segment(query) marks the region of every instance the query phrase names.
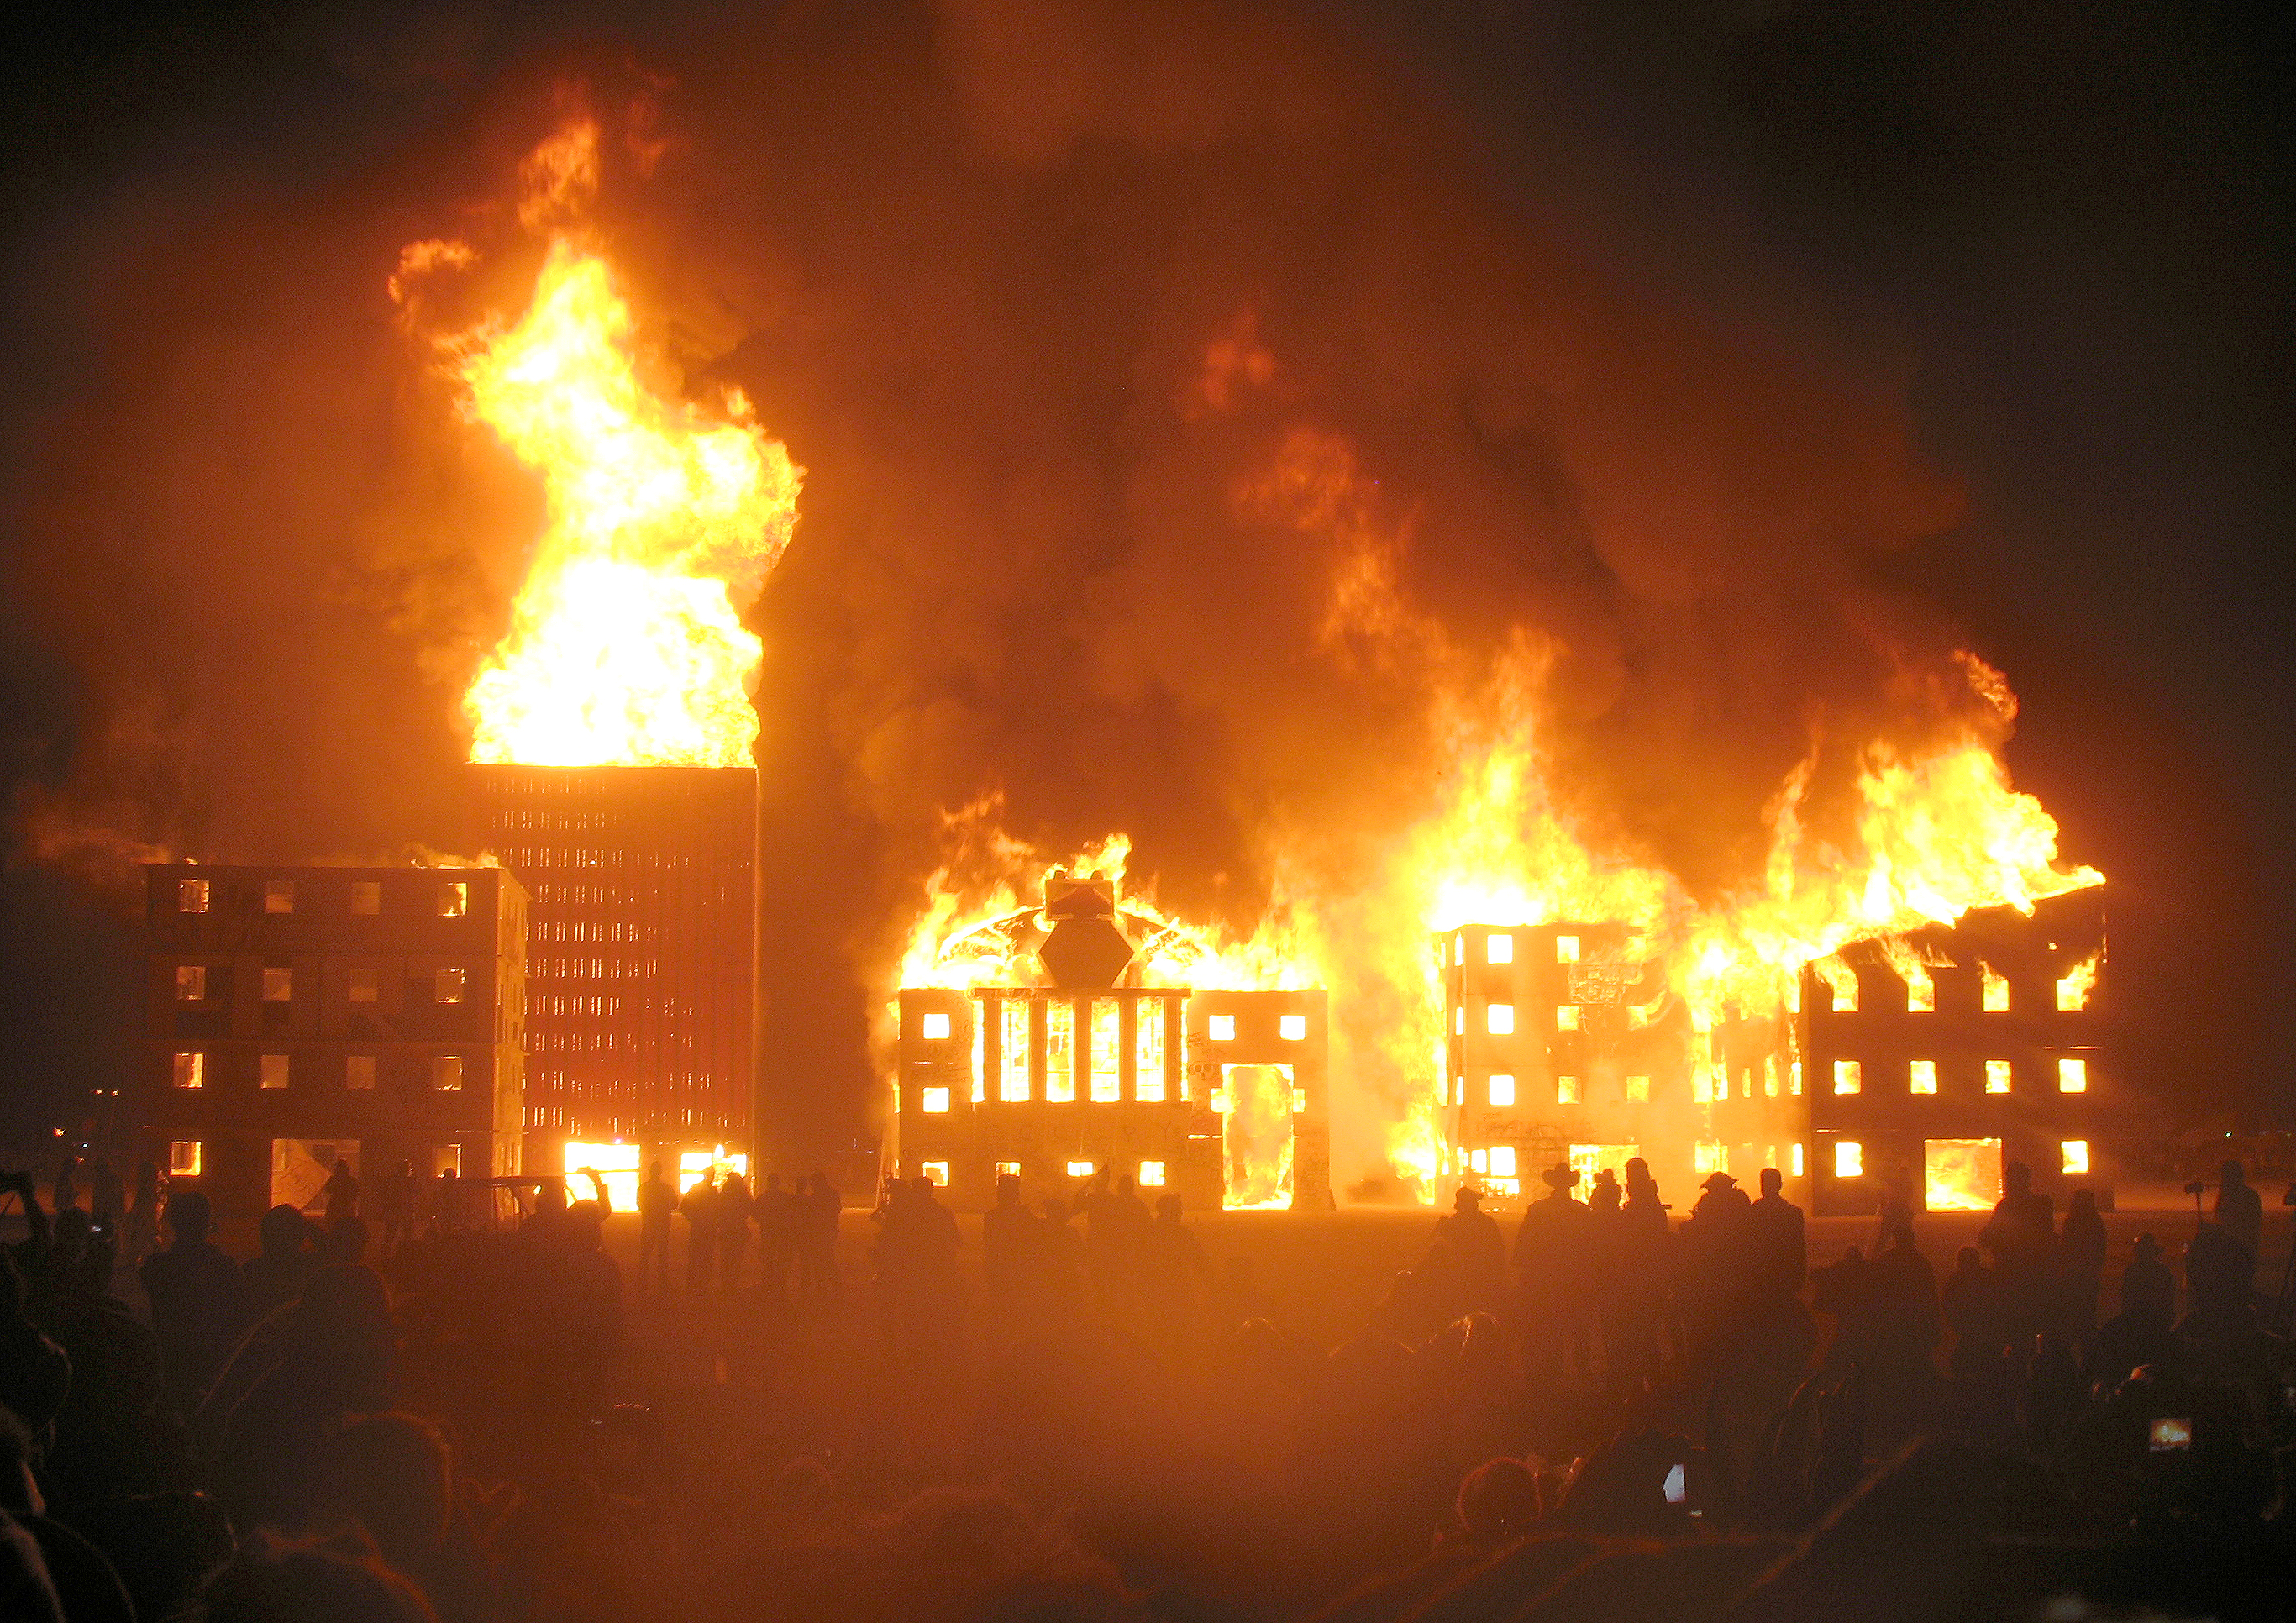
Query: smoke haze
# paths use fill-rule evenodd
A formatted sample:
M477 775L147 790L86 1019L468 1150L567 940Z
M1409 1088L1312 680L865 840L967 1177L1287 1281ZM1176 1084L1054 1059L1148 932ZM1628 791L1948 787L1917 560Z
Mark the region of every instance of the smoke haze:
M608 135L594 225L636 306L666 388L737 383L808 474L796 537L751 619L766 640L763 725L768 1137L819 1154L866 1130L869 1021L940 853L944 812L999 791L1012 832L1052 852L1123 830L1167 909L1247 928L1283 882L1343 889L1456 789L1439 691L1472 688L1529 638L1544 673L1538 718L1552 795L1595 848L1663 868L1703 898L1757 879L1779 785L1815 750L1809 822L1836 838L1860 748L1991 725L1951 657L1972 635L2033 706L2036 676L1990 635L1977 548L2009 508L1964 495L1980 413L1936 400L1919 312L1880 274L1831 274L1805 232L1757 228L1751 175L1792 172L1760 145L1684 156L1728 89L1794 84L1795 13L1680 17L1680 38L1723 64L1697 94L1655 76L1646 119L1613 96L1596 28L1461 8L1414 24L1345 10L970 1L928 7L792 7L757 23L693 12L592 17L580 33L442 8L418 26L286 27L245 70L262 115L160 110L141 128L198 132L161 164L137 149L88 171L52 152L17 185L47 225L11 258L17 323L43 332L9 427L11 778L45 833L17 835L18 863L51 857L59 825L223 862L472 843L458 704L542 524L535 484L456 410L453 388L385 291L405 243L453 236L480 250L472 275L426 280L438 330L519 308L542 248L517 218L517 163L580 96ZM2229 832L2147 899L2137 842L2174 797L2136 807L2070 742L2039 789L2072 830L2068 855L2138 879L2135 907L2189 918L2243 850L2239 784L2203 811ZM2064 630L2040 685L2065 690L2083 637ZM2068 695L2101 750L2133 742ZM2173 695L2152 752L2186 749ZM2099 680L2142 689L2138 662Z

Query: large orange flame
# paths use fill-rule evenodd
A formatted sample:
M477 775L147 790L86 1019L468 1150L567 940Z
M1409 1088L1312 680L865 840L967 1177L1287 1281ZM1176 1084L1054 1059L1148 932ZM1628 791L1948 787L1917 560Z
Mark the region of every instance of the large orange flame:
M1697 1035L1715 1031L1730 1015L1781 1017L1792 1007L1806 963L1845 1000L1857 993L1840 949L2003 904L2029 911L2038 898L2102 881L2095 870L2056 865L2057 826L2036 799L2012 789L1997 752L2014 708L2005 679L1970 654L1959 659L1961 728L1914 752L1876 742L1860 758L1847 838L1820 839L1803 821L1816 753L1781 783L1768 809L1768 855L1759 880L1739 895L1701 898L1664 869L1591 843L1556 801L1543 741L1551 646L1521 630L1497 660L1470 660L1439 622L1413 608L1397 584L1411 525L1382 518L1378 490L1343 439L1306 429L1287 437L1267 468L1238 487L1238 506L1255 520L1289 525L1327 543L1332 569L1323 638L1331 657L1373 681L1400 681L1425 692L1444 791L1438 802L1356 843L1277 829L1267 835L1276 902L1259 926L1242 935L1170 921L1147 978L1201 987L1324 987L1332 992L1334 1152L1383 1159L1423 1200L1458 1162L1447 1143L1443 978L1430 938L1468 923L1620 922L1639 936ZM985 923L1020 906L1044 858L996 828L994 801L951 819L951 840L972 858L935 873L903 968L907 983L974 984L1027 971L1006 950L970 951L995 938ZM1702 1109L1714 1095L1708 1043L1693 1043L1693 1100ZM1084 860L1121 873L1131 842L1119 833ZM1153 910L1136 889L1127 907Z
M656 765L750 765L758 725L749 695L761 662L762 644L740 619L788 545L802 476L783 447L763 433L741 391L727 389L713 407L658 393L643 374L637 322L605 260L578 223L599 184L600 144L596 122L577 116L540 144L521 167L527 190L517 217L549 243L526 312L507 329L496 323L441 339L472 414L542 481L548 516L512 608L511 626L465 693L474 760L548 766ZM477 261L466 243L430 241L406 249L390 290L409 326L423 325L422 278Z
M758 725L749 695L761 661L762 645L739 618L788 543L801 475L783 447L763 434L738 391L728 391L718 422L692 404L657 398L639 378L631 313L602 258L562 238L551 246L528 311L515 326L471 350L462 368L472 410L545 484L549 517L504 639L473 683L464 702L474 728L473 759L551 766L750 764Z

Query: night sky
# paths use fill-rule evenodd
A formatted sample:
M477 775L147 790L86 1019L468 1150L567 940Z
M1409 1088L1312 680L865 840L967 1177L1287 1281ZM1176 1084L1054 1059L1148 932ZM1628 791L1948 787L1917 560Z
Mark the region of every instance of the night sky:
M404 11L19 8L0 67L0 282L10 373L0 429L0 762L12 808L0 884L0 1084L12 1155L120 1072L135 990L126 866L145 845L219 859L355 857L455 839L454 698L495 629L534 499L513 469L455 437L381 291L400 242L477 226L576 78L626 137L667 140L660 165L607 191L604 222L703 374L741 382L810 474L799 538L763 601L770 1078L792 1102L776 1129L826 1145L860 1127L865 985L906 920L929 807L1004 786L1028 833L1053 843L1132 827L1182 903L1252 893L1237 830L1302 769L1285 751L1323 716L1313 690L1264 702L1242 621L1201 629L1168 578L1237 561L1185 552L1189 439L1143 419L1174 357L1246 304L1316 409L1431 516L1421 596L1472 635L1523 609L1605 648L1609 668L1750 715L1692 775L1722 806L1760 780L1800 693L1833 715L1862 702L1845 627L1918 652L1963 641L2007 673L2022 705L2009 765L2062 824L2062 854L2112 877L2113 970L2135 1074L2192 1122L2225 1111L2286 1126L2296 1036L2292 709L2285 40L2227 8L1772 5L1110 6L987 0L943 7L422 6ZM1741 533L1607 543L1581 496L1595 461L1693 503L1695 455L1738 433L1765 471ZM1641 808L1615 762L1586 773L1589 816L1718 878L1740 855ZM1540 369L1477 358L1482 336L1562 354L1617 427L1541 426ZM1583 732L1666 766L1666 706L1628 699ZM1199 627L1219 681L1160 665Z

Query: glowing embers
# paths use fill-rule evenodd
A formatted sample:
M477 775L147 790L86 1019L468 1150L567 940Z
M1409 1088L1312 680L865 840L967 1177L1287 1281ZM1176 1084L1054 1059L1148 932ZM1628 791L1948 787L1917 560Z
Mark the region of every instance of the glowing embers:
M1924 1206L1930 1211L1990 1211L2001 1198L2003 1168L2002 1141L1997 1138L1923 1140Z
M1219 1069L1226 1108L1222 1119L1224 1207L1230 1209L1288 1209L1293 1200L1295 1087L1292 1066L1271 1064L1226 1064Z
M636 1143L587 1143L570 1140L564 1146L562 1165L570 1201L593 1197L596 1192L586 1171L597 1172L616 1211L636 1209L640 1177L640 1148Z

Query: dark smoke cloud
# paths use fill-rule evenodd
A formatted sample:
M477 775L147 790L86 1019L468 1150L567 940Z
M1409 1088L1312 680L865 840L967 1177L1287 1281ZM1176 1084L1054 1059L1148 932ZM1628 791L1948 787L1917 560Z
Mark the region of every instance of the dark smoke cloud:
M1382 840L1446 791L1422 670L1348 659L1326 633L1343 543L1239 497L1304 430L1350 447L1405 598L1472 669L1530 626L1556 643L1550 719L1557 790L1599 844L1663 863L1702 895L1742 881L1759 861L1762 807L1816 740L1819 824L1866 739L1915 740L1953 720L1965 697L1905 675L1950 671L1956 626L1896 586L1905 556L1961 517L1959 489L1922 451L1901 397L1914 365L1890 328L1807 290L1805 273L1751 244L1725 187L1653 219L1646 172L1573 124L1536 62L1514 70L1534 94L1497 119L1471 76L1427 69L1461 38L1521 39L1511 11L1440 12L1417 60L1411 22L1284 7L964 0L943 7L794 7L760 21L676 11L550 25L442 9L412 29L356 22L284 30L258 53L266 81L335 87L353 111L288 111L279 130L218 135L224 152L314 138L298 160L180 157L51 211L55 240L17 256L18 299L61 328L50 385L11 412L10 501L21 645L71 677L14 725L15 770L91 824L216 859L469 844L455 707L539 522L531 483L466 423L383 291L404 242L462 235L488 256L455 316L514 307L535 259L512 209L515 162L563 111L554 86L578 78L615 138L597 218L673 379L739 381L809 474L798 537L763 600L768 1067L780 1135L816 1150L863 1127L867 1016L935 857L942 811L1001 789L1013 830L1052 850L1126 829L1167 905L1247 922L1267 893L1271 829L1344 830L1343 860L1376 863ZM1690 7L1693 34L1741 27Z

